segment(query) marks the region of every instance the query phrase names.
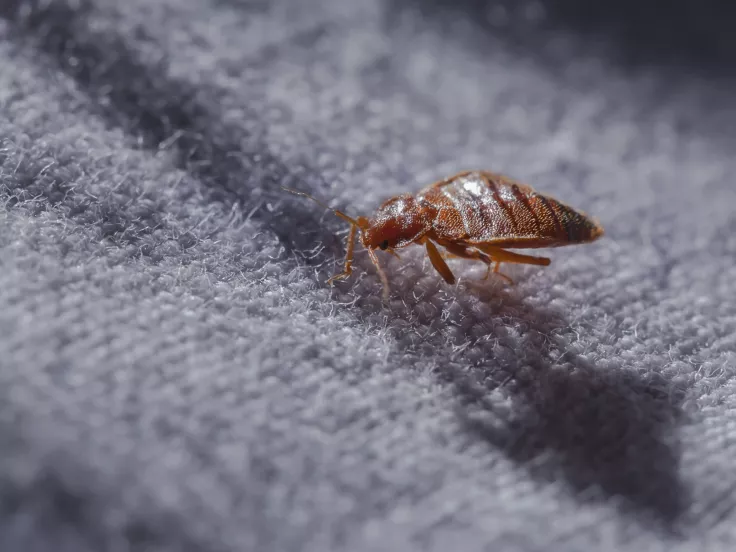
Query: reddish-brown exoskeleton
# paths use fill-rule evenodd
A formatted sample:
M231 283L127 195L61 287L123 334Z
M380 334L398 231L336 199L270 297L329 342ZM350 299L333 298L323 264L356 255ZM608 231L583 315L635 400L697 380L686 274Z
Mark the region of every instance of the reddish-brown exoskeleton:
M384 297L388 296L388 281L374 250L381 249L397 256L395 250L413 244L424 245L433 266L449 285L456 280L444 259L453 257L483 261L488 267L484 280L489 276L491 265L495 263L494 272L509 281L508 277L498 272L501 262L547 266L551 259L510 252L505 249L547 248L593 242L605 233L601 225L581 212L506 176L485 171L465 171L428 186L415 195L405 194L390 198L381 205L371 219L364 217L352 218L338 210L332 209L305 193L292 190L287 191L308 198L329 209L351 225L343 271L329 279L328 283L351 276L356 231L360 231L361 240L378 272L384 287ZM442 246L447 253L441 254L436 245Z

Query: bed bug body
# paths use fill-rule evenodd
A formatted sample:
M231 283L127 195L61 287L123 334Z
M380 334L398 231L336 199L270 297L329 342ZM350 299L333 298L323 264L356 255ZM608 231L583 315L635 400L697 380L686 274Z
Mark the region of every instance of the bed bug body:
M507 248L520 249L556 247L593 242L604 234L603 228L585 214L506 176L486 171L466 171L428 186L415 195L403 194L389 199L380 206L372 218L359 217L354 219L337 210L332 211L351 224L344 270L328 281L347 278L352 272L355 232L360 231L362 244L367 250L382 279L385 297L388 291L388 282L375 253L376 248L396 254L394 250L414 244L424 245L432 264L448 284L455 283L455 277L444 259L450 257L479 260L488 266L487 277L493 263L497 274L501 262L547 266L551 259L510 252ZM309 195L288 190L321 203ZM446 250L444 255L437 249L438 244Z

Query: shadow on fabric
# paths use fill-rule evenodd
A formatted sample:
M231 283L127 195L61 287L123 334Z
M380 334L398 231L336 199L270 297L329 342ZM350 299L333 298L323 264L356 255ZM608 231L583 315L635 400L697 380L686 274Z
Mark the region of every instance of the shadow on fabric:
M387 0L391 5L417 10L441 24L448 15L463 16L491 34L541 56L548 56L546 45L549 31L555 31L578 37L590 45L605 43L612 61L628 66L653 64L679 67L703 76L736 76L736 65L732 62L736 55L736 36L733 32L732 23L736 18L736 4L728 0L677 0L665 4L649 0L624 0L617 2L589 2L582 0L517 1L513 0Z
M91 109L112 127L120 128L141 147L155 153L166 149L170 152L177 167L198 179L203 185L209 202L221 203L229 207L237 205L254 220L278 237L285 251L299 256L306 265L319 265L322 260L300 252L315 250L317 244L339 256L342 247L341 240L328 231L320 230L325 226L319 212L305 209L295 201L283 201L285 195L279 186L305 187L313 192L326 184L320 173L305 160L300 164L288 163L272 151L259 129L250 132L239 126L228 122L219 107L199 100L209 83L192 84L168 77L165 64L157 65L141 60L123 36L96 31L89 21L93 18L95 6L89 2L70 5L59 3L42 3L29 7L19 0L11 0L0 5L0 17L12 23L14 31L76 82L81 92L89 96ZM57 199L77 193L72 189L53 190ZM253 54L267 64L272 53L265 51ZM304 227L320 229L319 234L304 231ZM145 38L143 29L138 31L140 41ZM193 236L184 236L189 243L197 239ZM270 209L268 205L277 203L280 209ZM330 219L333 228L343 228ZM252 120L259 120L258 114L252 113ZM46 197L53 203L55 197Z
M658 373L658 365L644 371L621 365L614 370L600 367L589 359L595 356L570 353L577 336L561 309L533 307L525 300L523 290L491 282L484 286L472 281L454 291L442 290L429 297L403 297L402 308L392 309L397 342L409 332L433 352L426 361L436 363L438 378L456 389L457 415L465 428L526 470L537 482L567 485L582 503L617 501L623 512L649 529L672 535L678 534L690 499L679 476L680 449L675 430L681 418L681 396L672 391L671 383ZM481 336L473 340L459 329L465 326L482 327ZM370 309L375 303L368 298L356 301L356 306ZM436 316L448 312L447 301L456 300L461 309L449 309L449 316Z
M680 408L667 391L667 381L657 381L656 373L646 378L628 369L610 373L589 365L584 359L574 356L561 365L540 363L504 384L514 405L512 417L501 422L487 400L488 384L480 387L461 380L457 386L462 400L458 413L467 428L528 469L533 478L547 482L565 481L585 502L620 497L624 499L623 508L641 523L651 528L650 521L659 522L665 531L674 532L688 504L687 494L678 476L679 448L673 436ZM475 379L495 380L492 375L481 369Z

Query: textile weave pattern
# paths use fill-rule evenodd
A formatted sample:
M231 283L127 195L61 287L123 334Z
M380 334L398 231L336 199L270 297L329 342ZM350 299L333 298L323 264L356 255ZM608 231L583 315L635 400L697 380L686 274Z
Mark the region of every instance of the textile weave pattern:
M383 0L3 0L0 5L0 545L1 551L445 551L728 551L736 546L736 388L736 113L730 3L679 1L662 12L650 2L597 3L598 12L579 1ZM607 235L595 244L549 251L550 267L502 266L515 285L484 276L485 266L451 260L458 284L445 285L418 247L380 257L391 284L391 300L382 304L380 280L365 254L358 252L353 277L330 288L324 281L342 267L347 227L327 210L283 192L281 185L307 191L352 215L369 215L381 201L469 168L506 173L600 219Z

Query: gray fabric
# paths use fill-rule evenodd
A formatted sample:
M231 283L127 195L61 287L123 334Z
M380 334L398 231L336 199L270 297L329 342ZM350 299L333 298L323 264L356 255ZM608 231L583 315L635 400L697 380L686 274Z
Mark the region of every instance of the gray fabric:
M647 3L596 3L604 12L592 15L580 2L364 1L4 0L0 9L1 200L0 239L0 549L10 551L451 550L734 550L736 422L734 376L736 365L736 113L729 74L734 52L728 4L680 2L661 13ZM368 213L383 199L470 167L505 172L600 218L608 234L595 245L551 251L551 267L504 267L517 283L479 282L484 267L453 261L459 284L447 287L415 247L398 260L381 255L392 285L391 304L382 307L379 281L364 252L358 255L354 278L331 289L323 281L341 267L346 226L318 206L280 192L280 184L308 190L355 215Z

